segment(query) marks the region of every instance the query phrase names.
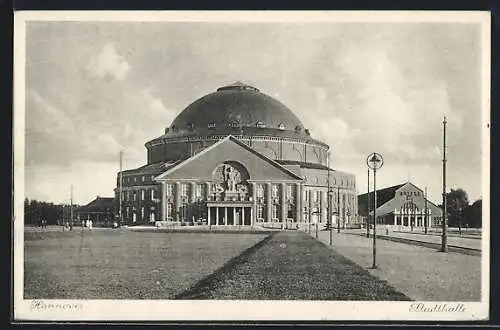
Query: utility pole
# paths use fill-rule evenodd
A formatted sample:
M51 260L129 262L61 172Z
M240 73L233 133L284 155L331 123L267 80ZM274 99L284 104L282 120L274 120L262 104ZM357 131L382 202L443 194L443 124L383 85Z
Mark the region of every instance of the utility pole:
M441 252L448 252L447 239L447 214L446 191L446 125L447 121L446 120L446 116L444 116L443 123L443 180L443 185L442 200L443 198L442 206L443 210L442 223L442 241Z
M327 165L328 169L327 186L327 211L329 228L330 234L329 241L329 245L332 245L333 239L333 225L331 213L331 201L330 180L330 151L328 151L327 154Z
M366 237L369 238L370 216L370 170L368 167L367 174L368 181L367 184L368 189L367 196L367 211L366 230Z
M123 184L122 171L122 165L123 151L121 150L120 149L119 156L120 167L119 172L119 222L121 226L123 224L122 209L122 195L123 187L122 189Z
M73 185L71 185L70 190L71 190L70 193L70 229L73 225Z
M337 232L340 233L340 186L338 186L337 189L337 222Z
M425 187L425 206L425 211L424 228L425 234L428 234L428 214L427 197L427 187Z

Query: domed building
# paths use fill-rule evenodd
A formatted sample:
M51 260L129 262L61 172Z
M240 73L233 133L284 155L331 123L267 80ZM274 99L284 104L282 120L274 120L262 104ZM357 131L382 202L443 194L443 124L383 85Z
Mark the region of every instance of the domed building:
M139 168L118 172L116 195L117 203L121 192L121 217L124 224L143 224L161 222L158 224L207 224L215 226L250 226L271 225L286 228L303 222L326 223L329 211L335 224L337 218L342 225L357 221L357 200L355 176L328 168L329 145L313 138L310 132L288 107L277 100L263 93L257 88L237 82L200 98L185 108L165 130L164 134L146 143L147 153L147 164Z

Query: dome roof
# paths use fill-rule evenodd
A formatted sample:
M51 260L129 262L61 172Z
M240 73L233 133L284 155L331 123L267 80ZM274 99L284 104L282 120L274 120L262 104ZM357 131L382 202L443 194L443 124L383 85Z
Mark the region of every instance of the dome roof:
M308 137L308 132L302 123L289 108L277 100L261 92L256 88L239 82L230 85L221 87L214 92L200 98L192 103L175 118L166 134L204 134L212 132L216 134L234 134L234 130L240 130L253 135L266 132L265 136L274 131L278 136L280 132L291 131L297 136Z

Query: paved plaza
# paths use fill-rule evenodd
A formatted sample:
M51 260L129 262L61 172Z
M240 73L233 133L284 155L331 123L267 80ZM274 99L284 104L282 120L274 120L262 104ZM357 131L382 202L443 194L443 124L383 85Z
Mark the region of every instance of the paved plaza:
M435 249L384 240L377 240L377 269L371 269L372 263L372 240L362 236L334 232L332 248L339 253L366 269L373 275L385 280L391 285L415 300L430 301L479 301L481 297L481 257L454 253L442 253ZM328 245L330 233L326 231L319 231L319 240ZM314 230L311 235L315 236Z

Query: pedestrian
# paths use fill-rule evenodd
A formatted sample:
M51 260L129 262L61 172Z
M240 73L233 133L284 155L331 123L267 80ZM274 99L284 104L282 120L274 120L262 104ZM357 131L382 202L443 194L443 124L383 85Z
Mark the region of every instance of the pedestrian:
M93 224L92 220L89 220L89 229L91 232Z
M81 224L82 226L82 230L84 230L85 226L85 220L82 220Z
M89 227L89 219L87 219L86 222L85 227Z
M386 228L386 235L389 235L389 226L387 223Z

